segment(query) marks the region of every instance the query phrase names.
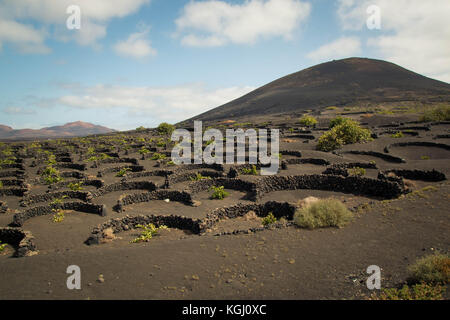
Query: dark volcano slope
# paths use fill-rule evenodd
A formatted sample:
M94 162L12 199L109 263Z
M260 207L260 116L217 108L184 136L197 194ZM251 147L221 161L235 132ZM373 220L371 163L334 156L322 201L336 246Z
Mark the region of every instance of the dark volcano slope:
M363 58L349 58L320 64L276 80L242 97L183 122L184 124L193 120L201 120L205 121L225 119L231 119L243 116L252 116L288 113L328 106L340 106L368 102L374 103L408 101L434 102L445 101L450 101L450 84L428 78L386 61Z

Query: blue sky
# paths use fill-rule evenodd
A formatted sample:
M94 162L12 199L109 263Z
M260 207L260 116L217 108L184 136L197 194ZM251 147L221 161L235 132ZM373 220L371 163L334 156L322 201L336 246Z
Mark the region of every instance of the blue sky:
M140 0L0 0L0 123L17 128L39 128L79 120L95 123L122 130L145 126L155 126L162 121L177 122L223 104L275 79L325 61L354 56L386 59L423 74L446 82L450 82L450 26L447 22L450 12L450 2L445 0L428 1L410 0L359 0L244 0L224 1ZM67 6L77 4L81 11L81 30L67 30ZM369 29L366 20L378 18L381 28ZM380 10L367 12L368 8L374 5Z

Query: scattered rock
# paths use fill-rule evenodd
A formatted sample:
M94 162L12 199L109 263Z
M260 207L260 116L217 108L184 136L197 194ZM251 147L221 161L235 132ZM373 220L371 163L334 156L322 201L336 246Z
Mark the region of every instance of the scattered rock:
M192 207L199 207L202 203L200 201L194 200L193 200L191 204Z
M103 274L100 274L98 277L97 282L102 283L106 282L105 281Z

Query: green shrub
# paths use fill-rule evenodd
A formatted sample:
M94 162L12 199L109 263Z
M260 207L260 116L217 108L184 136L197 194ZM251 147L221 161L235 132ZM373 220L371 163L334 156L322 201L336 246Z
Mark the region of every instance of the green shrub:
M426 111L420 118L419 121L426 122L430 122L437 121L435 122L442 121L450 121L450 105L446 105L444 106L439 106L430 110Z
M15 159L17 158L14 157L9 157L6 159L1 159L0 161L0 165L16 164L14 163L16 163Z
M47 184L49 185L63 181L63 179L60 175L60 173L58 170L51 166L47 166L46 168L41 175L43 177L45 184Z
M265 227L266 226L270 225L276 222L277 220L275 216L274 216L272 212L270 212L267 216L262 219L262 223Z
M161 160L166 159L166 155L159 153L154 153L151 159L154 160Z
M322 151L331 151L339 148L344 145L348 144L366 142L371 140L371 134L370 130L362 128L358 123L352 120L346 120L341 124L334 127L330 130L324 133L319 139L318 144L316 148Z
M6 249L7 244L5 243L6 244L2 244L1 240L0 242L0 252L4 251L5 247Z
M311 116L306 115L301 118L300 118L299 122L302 126L311 127L315 126L318 123L317 119Z
M404 136L403 132L401 131L400 131L396 132L397 133L391 135L392 138L403 138Z
M53 154L48 154L47 165L56 165L57 161L56 160L56 156Z
M111 159L112 157L104 153L101 153L98 157L99 160L102 160Z
M212 178L208 176L203 176L199 173L197 173L196 176L192 177L190 177L190 180L193 181L205 180L209 180Z
M430 157L428 156L421 156L421 160L430 160Z
M448 255L438 254L432 254L419 259L412 265L408 269L411 275L411 280L418 283L423 282L431 284L446 284L450 282L450 258Z
M222 200L226 197L230 195L229 194L228 192L224 190L224 186L217 187L212 185L211 190L213 190L213 194L211 195L211 199L215 199Z
M0 189L3 188L3 183L4 182L0 181Z
M165 139L160 138L160 140L159 138L156 144L158 147L162 147L162 148L166 146L167 143L163 140Z
M138 128L137 126L136 131L140 132L138 131L144 131L145 129L145 127L141 126L139 127Z
M313 203L306 207L297 210L294 215L294 223L300 227L311 229L327 227L342 227L352 220L354 214L348 210L339 200L333 199L324 199Z
M150 153L150 152L147 148L143 147L139 150L139 152L142 156L143 155Z
M165 122L163 123L161 123L157 128L158 133L161 135L171 135L175 129L175 126Z
M54 206L59 205L63 203L63 200L67 198L67 196L63 195L65 196L60 197L62 198L57 198L50 202L50 205Z
M88 147L87 154L88 155L95 154L95 148L93 147Z
M64 220L65 216L65 212L63 210L59 209L52 209L53 212L55 212L53 216L53 222L58 223L62 222Z
M348 121L353 121L352 119L346 118L339 116L338 116L330 120L329 127L331 129L336 126L340 125Z
M350 176L364 176L366 174L366 170L363 168L357 167L353 167L355 168L349 168L347 171Z
M123 168L121 169L117 172L116 177L124 177L127 173L128 172L132 170L129 168Z
M150 223L151 224L145 225L137 225L138 228L142 229L141 235L137 238L131 241L131 243L149 242L153 237L153 236L157 234L159 230L164 229L168 229L166 228L168 227L163 225L157 228L155 225Z
M76 183L69 183L67 187L73 191L79 191L83 190L82 186L83 182L80 182Z
M254 165L253 164L251 168L245 168L245 167L241 169L242 174L251 175L258 175L257 167Z
M383 289L380 294L373 294L370 298L370 300L442 300L445 292L445 288L439 285L435 286L424 283L419 284L414 284L411 288L405 285L400 289L393 288Z
M111 159L112 157L104 153L102 153L96 156L93 156L85 160L85 162L91 162L98 161L102 160Z

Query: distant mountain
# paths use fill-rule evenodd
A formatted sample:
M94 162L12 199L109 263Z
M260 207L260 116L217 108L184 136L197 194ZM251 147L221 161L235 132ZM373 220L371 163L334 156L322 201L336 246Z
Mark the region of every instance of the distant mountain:
M106 127L80 121L77 121L60 126L56 126L39 129L14 129L8 126L0 125L0 139L5 140L25 140L36 139L59 138L81 137L96 134L105 134L115 132L115 130Z
M386 61L363 58L350 58L341 60L337 60L317 65L296 73L281 78L255 90L235 100L180 123L182 125L197 120L209 121L227 119L233 119L245 116L256 116L287 113L329 106L341 106L369 102L375 103L407 101L420 101L425 102L450 101L450 84L428 78Z

